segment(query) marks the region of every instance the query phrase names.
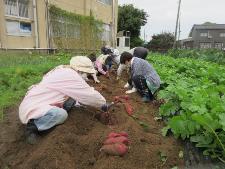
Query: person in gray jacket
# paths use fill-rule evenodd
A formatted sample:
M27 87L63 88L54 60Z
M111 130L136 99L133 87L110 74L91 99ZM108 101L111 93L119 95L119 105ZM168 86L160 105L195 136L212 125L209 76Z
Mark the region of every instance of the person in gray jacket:
M147 48L141 47L136 47L134 48L130 49L132 50L127 51L135 57L143 59L146 59L147 56L149 51L148 50ZM117 72L117 79L120 79L121 73L122 75L123 70L127 69L127 66L123 64L119 64L119 66Z
M131 77L128 81L128 83L124 86L125 88L132 87L132 89L125 92L128 94L137 91L141 94L142 98L143 101L146 102L150 101L154 99L153 95L160 86L160 78L159 76L151 64L147 61L140 58L135 57L134 58L132 54L128 52L125 52L121 54L120 61L121 64L125 64L126 66L130 66L131 71Z

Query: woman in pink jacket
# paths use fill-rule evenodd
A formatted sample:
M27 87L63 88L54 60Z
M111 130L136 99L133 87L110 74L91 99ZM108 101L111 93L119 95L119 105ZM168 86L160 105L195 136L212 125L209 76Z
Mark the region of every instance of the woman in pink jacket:
M96 71L91 68L81 68L82 71L79 71L79 66L63 66L63 65L55 68L45 75L39 84L31 86L19 107L19 117L22 123L26 125L26 131L25 133L29 144L35 144L38 132L42 131L47 130L55 126L63 123L67 118L67 110L72 107L75 103L75 101L84 105L92 106L97 108L101 108L104 112L108 109L105 98L97 91L92 87L91 87L81 78L80 72L91 73Z

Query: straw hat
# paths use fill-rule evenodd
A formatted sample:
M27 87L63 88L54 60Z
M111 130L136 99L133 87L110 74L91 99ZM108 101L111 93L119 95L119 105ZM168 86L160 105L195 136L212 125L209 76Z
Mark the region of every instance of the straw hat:
M74 70L78 71L92 74L96 73L95 69L92 62L91 61L88 57L84 56L74 56L76 57L72 57L70 61L70 65Z

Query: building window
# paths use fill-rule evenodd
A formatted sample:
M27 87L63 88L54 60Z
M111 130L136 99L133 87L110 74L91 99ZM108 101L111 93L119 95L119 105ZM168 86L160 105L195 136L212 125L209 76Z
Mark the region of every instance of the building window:
M25 22L15 21L7 20L6 23L6 28L8 35L21 36L31 36L32 31L31 30L31 23Z
M112 5L112 0L97 0L100 2L108 5Z
M200 43L200 48L202 49L206 49L211 48L211 43Z
M66 38L79 39L81 35L80 28L80 24L78 23L73 22L75 23L73 23L65 20L65 18L61 17L63 18L59 18L57 19L51 20L51 24L52 36L55 37L62 37Z
M220 33L220 37L225 37L225 33Z
M103 41L111 41L111 28L109 24L103 24L102 40Z
M203 37L207 37L208 35L208 33L200 33L200 36Z
M4 0L5 4L5 15L20 17L27 18L32 18L31 14L30 10L31 12L32 3L31 5L30 0Z
M215 48L220 49L224 48L223 47L223 43L215 43Z
M125 38L125 47L130 47L130 38Z
M120 38L117 38L117 47L121 46L120 45Z

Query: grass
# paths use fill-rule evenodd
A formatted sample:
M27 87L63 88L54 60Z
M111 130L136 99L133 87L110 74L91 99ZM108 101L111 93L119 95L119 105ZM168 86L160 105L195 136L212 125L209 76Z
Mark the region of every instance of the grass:
M48 72L51 69L58 65L63 64L68 64L71 56L67 54L61 54L61 53L54 55L41 54L33 53L18 53L0 52L0 118L3 119L3 115L5 110L9 107L18 104L19 100L24 96L28 88L32 85L39 82L44 74Z

